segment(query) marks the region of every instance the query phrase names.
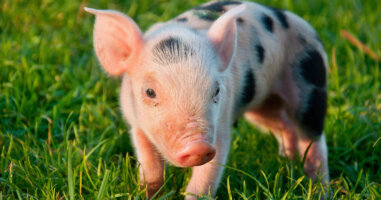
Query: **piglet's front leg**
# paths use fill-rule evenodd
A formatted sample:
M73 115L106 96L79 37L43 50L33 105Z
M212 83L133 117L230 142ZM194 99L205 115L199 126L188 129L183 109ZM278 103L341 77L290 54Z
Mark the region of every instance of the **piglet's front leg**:
M216 154L214 158L209 162L201 166L193 167L192 176L190 180L186 189L186 193L188 194L185 199L188 200L195 200L202 195L209 195L209 191L212 196L215 196L224 168L222 167L226 162L230 147L230 128L226 128L226 129L216 136L215 149L216 147Z
M152 144L145 135L144 132L137 128L132 129L133 140L135 147L135 151L137 155L139 163L141 164L140 169L140 179L143 183L142 187L147 187L146 197L151 197L155 194L162 185L163 181L164 162L163 160Z

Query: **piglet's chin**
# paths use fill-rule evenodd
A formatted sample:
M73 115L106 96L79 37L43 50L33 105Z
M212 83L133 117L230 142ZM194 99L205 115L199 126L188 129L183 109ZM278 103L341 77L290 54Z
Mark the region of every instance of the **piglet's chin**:
M208 162L213 159L216 153L216 152L215 148L205 141L196 141L189 144L182 149L176 154L175 159L178 164L182 167L189 167L202 165Z

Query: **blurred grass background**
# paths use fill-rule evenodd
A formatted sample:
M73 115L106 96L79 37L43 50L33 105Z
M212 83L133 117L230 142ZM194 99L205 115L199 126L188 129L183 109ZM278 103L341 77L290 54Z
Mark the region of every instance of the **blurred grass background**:
M101 70L92 50L92 33L94 17L80 10L84 5L101 9L116 9L132 16L144 31L155 22L167 20L203 2L199 0L182 1L156 0L114 0L64 1L42 0L37 1L17 0L1 0L0 5L0 199L144 199L145 191L140 189L137 174L137 166L125 124L121 117L118 105L119 79L109 77ZM355 46L339 33L346 30L377 54L381 56L381 5L377 1L355 0L273 0L269 1L259 0L263 4L290 10L301 16L312 24L318 32L330 57L329 96L329 106L325 129L329 150L329 159L332 199L381 199L381 86L380 63ZM219 199L315 199L320 186L304 177L301 163L278 156L278 146L274 136L262 133L241 119L238 128L234 129L232 147L227 169L217 195ZM166 167L166 183L162 189L161 199L181 199L191 170L170 167Z

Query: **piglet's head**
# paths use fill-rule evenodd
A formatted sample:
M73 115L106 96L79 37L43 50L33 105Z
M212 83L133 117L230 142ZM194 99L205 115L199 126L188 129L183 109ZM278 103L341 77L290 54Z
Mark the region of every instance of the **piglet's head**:
M131 18L117 11L89 9L85 7L86 11L96 15L96 19L94 31L94 41L95 51L99 61L106 72L111 75L123 75L123 80L121 92L121 103L122 111L132 126L139 127L164 158L175 165L185 167L201 165L211 160L215 155L215 138L221 126L229 113L223 110L229 105L229 87L223 84L225 79L229 78L227 72L234 56L237 42L237 34L235 20L245 7L239 6L228 11L213 23L207 33L200 33L181 24L163 24L151 29L143 36L139 28Z

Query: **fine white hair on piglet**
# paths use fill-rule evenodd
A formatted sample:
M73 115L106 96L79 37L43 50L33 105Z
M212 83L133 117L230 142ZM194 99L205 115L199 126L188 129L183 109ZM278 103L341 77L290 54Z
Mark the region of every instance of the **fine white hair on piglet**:
M201 93L191 92L195 90L208 89L213 85L216 80L211 79L216 72L219 60L217 59L217 55L212 51L211 44L206 39L193 30L181 25L170 25L158 29L150 35L145 36L150 39L146 47L152 50L151 59L151 63L146 63L151 66L149 70L155 73L163 75L156 77L158 82L165 83L165 82L173 86L182 86L172 91L178 93L172 97L177 101L183 99L189 99L193 101L182 101L181 107L177 108L193 106L184 104L207 104L210 98L209 98ZM195 113L199 113L201 110L195 110ZM199 109L204 106L198 106Z
M215 195L220 182L229 152L231 139L231 127L242 114L250 122L271 131L280 142L280 153L292 159L298 154L302 157L306 154L304 166L306 174L314 180L321 176L323 185L329 181L326 143L323 132L327 103L327 56L315 30L305 21L291 12L265 6L253 2L235 1L213 1L196 7L183 13L169 21L155 24L143 34L131 18L117 11L85 8L86 11L96 15L94 31L94 48L98 59L105 71L112 75L123 75L120 99L122 113L131 127L131 136L139 162L141 179L147 186L147 196L151 198L163 183L164 159L174 165L182 167L193 167L193 172L185 192L195 195L186 195L185 199L193 199L208 194Z

